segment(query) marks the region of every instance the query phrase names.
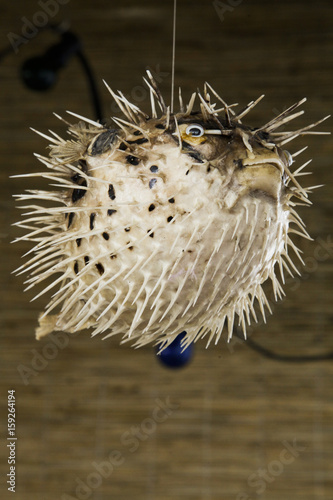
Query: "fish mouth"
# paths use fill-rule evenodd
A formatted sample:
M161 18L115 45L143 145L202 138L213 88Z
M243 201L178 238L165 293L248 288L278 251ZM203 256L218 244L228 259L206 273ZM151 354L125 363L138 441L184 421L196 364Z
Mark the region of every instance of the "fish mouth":
M266 159L262 158L258 157L260 158L255 158L251 159L249 158L242 160L242 165L245 167L256 167L260 165L265 166L269 165L274 167L279 170L282 178L285 174L285 166L283 162L280 158L275 157L270 157Z
M252 158L247 158L242 161L243 169L238 172L238 179L241 185L246 188L246 191L253 196L254 195L264 194L267 195L276 202L280 202L282 192L285 185L285 166L281 158L271 156L267 158L262 157Z

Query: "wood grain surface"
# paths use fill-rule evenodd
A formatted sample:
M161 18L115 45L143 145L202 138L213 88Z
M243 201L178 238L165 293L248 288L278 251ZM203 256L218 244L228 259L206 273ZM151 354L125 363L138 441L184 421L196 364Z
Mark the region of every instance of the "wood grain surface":
M20 231L11 225L21 216L11 196L29 187L23 179L9 179L10 174L36 171L40 168L32 152L44 153L47 143L29 130L30 126L46 133L49 128L64 136L65 129L52 113L64 115L66 109L94 118L86 81L78 61L74 59L60 74L54 90L35 94L24 87L18 76L20 65L29 57L42 52L57 40L53 33L40 31L0 61L0 105L1 139L0 189L1 218L0 241L1 344L0 497L24 500L108 499L167 500L295 500L333 499L333 362L291 363L268 360L237 339L228 344L224 340L206 350L204 341L197 342L193 360L184 370L169 370L160 364L152 347L133 349L129 344L119 345L119 338L105 341L91 337L88 331L72 337L60 334L38 342L34 338L34 328L47 297L30 303L34 292L23 293L23 278L10 274L21 262L21 255L31 247L26 243L10 244ZM330 0L266 2L262 0L228 0L221 2L178 0L176 84L182 86L186 98L207 80L229 102L239 102L241 106L263 93L267 96L246 120L258 127L305 95L308 99L296 126L303 126L331 113L333 98L333 5ZM102 78L147 110L149 105L142 77L147 66L159 74L161 89L169 101L171 77L172 1L52 1L55 15L47 14L51 23L65 20L80 37L96 75L106 117L114 113L112 102L102 84ZM325 184L312 195L313 207L300 210L314 241L300 241L306 264L301 277L287 283L285 300L273 305L274 313L266 323L250 328L250 337L270 349L283 354L312 354L333 351L332 326L333 239L332 220L333 173L332 162L333 146L331 136L311 136L292 143L291 151L310 145L295 166L313 157L312 176L304 179L306 185ZM42 22L43 1L18 1L0 3L1 46L7 46L9 32L22 36L26 19ZM16 494L7 491L7 391L15 388L17 417ZM332 130L332 119L321 128Z

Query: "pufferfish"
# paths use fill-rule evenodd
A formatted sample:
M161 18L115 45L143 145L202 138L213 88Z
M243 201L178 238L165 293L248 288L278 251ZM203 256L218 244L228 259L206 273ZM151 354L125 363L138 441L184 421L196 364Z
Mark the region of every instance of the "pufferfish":
M34 256L18 269L18 273L29 273L28 289L46 280L46 286L35 298L53 290L52 298L40 318L36 333L38 339L53 331L77 332L87 328L92 330L92 335L103 334L105 338L118 333L138 347L154 341L163 349L184 331L183 347L207 335L208 341L218 341L225 327L230 340L236 320L244 332L252 317L257 322L256 303L263 316L270 305L261 285L267 280L271 281L276 299L283 295L284 269L291 275L298 270L288 252L290 247L300 260L300 252L289 236L293 233L310 238L295 208L298 204L309 204L308 194L311 188L303 188L296 178L307 163L292 173L290 168L294 157L283 146L298 136L310 133L322 120L298 130L287 132L278 129L304 112L295 110L305 99L293 105L260 128L252 128L241 121L263 96L236 113L234 105L228 105L206 82L203 94L195 91L186 107L179 92L180 110L175 114L166 105L154 79L148 70L150 95L152 112L150 117L128 100L121 92L115 93L107 86L126 119L113 118L114 128L70 113L81 120L76 124L67 123L70 138L66 140L51 132L52 136L41 135L51 142L49 156L35 155L46 168L41 172L29 175L49 180L53 190L29 190L18 196L20 201L34 200L33 204L26 206L25 220L16 224L30 232L19 239L36 243L30 251ZM195 111L195 100L200 104Z

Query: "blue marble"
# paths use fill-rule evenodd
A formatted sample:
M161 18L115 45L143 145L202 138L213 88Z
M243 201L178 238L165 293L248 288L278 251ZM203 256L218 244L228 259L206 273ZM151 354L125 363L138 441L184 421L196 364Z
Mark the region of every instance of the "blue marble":
M176 337L174 341L159 354L157 356L161 363L170 368L180 368L188 364L191 359L193 355L194 346L191 343L186 349L182 350L181 342L186 337L186 332L184 331Z

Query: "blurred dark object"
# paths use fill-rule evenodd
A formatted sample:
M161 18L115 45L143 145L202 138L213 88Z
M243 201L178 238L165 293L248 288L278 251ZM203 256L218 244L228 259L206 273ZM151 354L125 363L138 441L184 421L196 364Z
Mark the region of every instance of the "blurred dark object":
M192 357L193 353L193 343L184 349L181 344L183 339L185 338L186 332L183 332L177 336L175 340L158 355L158 357L161 363L170 368L180 368L188 364Z

